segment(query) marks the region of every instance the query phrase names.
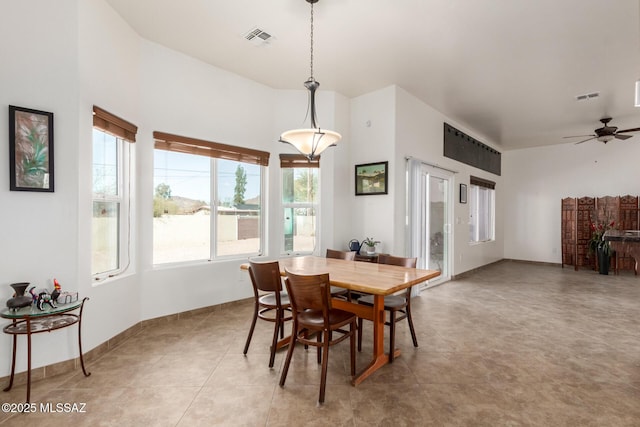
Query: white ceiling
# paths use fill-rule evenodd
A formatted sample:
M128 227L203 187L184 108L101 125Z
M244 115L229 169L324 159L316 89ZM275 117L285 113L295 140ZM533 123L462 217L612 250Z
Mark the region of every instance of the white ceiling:
M321 84L320 90L332 90L352 98L394 83L461 124L477 132L472 136L499 144L503 150L572 142L562 136L591 134L603 116L613 116L612 124L620 129L640 127L640 108L634 108L634 83L640 76L640 9L638 0L321 0L315 4L314 55L314 76ZM304 0L106 0L142 37L277 89L303 89L302 83L309 77L309 35L310 5ZM268 45L256 46L242 37L244 33L257 26L274 36ZM577 103L575 96L599 91L599 98ZM626 141L613 140L608 144L639 144L639 134Z

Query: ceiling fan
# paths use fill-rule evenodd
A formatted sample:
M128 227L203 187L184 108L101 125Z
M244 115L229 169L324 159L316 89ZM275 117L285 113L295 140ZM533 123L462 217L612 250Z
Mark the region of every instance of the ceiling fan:
M603 123L603 127L594 130L595 133L590 135L582 135L563 137L565 138L590 137L586 139L578 142L575 144L579 144L595 139L606 144L606 143L614 138L624 140L631 138L634 135L625 135L625 133L634 132L640 131L640 128L634 128L626 129L618 131L616 126L608 126L608 123L612 120L610 117L599 119Z

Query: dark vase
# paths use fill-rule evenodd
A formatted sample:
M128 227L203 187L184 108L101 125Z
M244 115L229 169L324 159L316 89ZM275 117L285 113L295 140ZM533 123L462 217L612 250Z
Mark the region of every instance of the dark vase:
M25 307L31 305L33 300L31 295L24 295L25 291L29 284L29 282L23 282L19 283L9 284L14 289L15 293L14 297L9 299L6 304L8 308L16 310L20 308Z
M608 250L609 249L606 245L606 243L600 243L597 247L597 257L599 270L599 274L608 275L610 263L610 256Z

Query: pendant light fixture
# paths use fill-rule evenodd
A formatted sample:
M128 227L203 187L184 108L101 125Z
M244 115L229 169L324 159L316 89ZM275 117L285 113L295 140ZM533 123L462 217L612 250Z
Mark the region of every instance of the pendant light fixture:
M335 145L341 139L341 135L337 132L320 128L317 124L317 120L315 104L315 93L320 84L313 78L313 47L314 13L313 5L320 0L305 0L311 5L310 34L310 76L308 80L304 82L304 86L309 92L309 105L307 113L310 117L311 127L306 129L296 129L283 132L280 137L279 141L290 144L306 157L310 160L314 160L327 148Z

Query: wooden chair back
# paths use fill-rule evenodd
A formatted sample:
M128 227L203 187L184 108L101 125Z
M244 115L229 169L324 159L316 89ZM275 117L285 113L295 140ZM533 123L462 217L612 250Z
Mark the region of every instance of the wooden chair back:
M380 254L378 257L378 263L380 264L395 265L410 268L416 268L417 262L417 257L410 258L394 256L386 254ZM411 291L412 287L408 287L403 293L406 295L408 301L411 295ZM402 294L401 292L397 294Z
M298 275L285 270L286 277L285 285L288 292L293 312L293 331L286 358L282 370L279 386L284 386L294 349L297 342L309 346L315 346L317 350L317 362L322 364L321 373L320 389L318 402L322 404L325 399L326 380L328 367L329 347L339 343L350 337L350 361L351 375L355 376L356 359L355 350L357 326L356 316L352 313L337 309L332 309L331 304L329 274L307 275ZM342 328L349 325L348 331ZM316 337L311 338L310 333Z
M356 252L352 251L343 251L330 249L326 249L326 258L339 259L345 260L354 261L355 259Z
M409 268L416 268L417 262L417 258L415 257L411 258L399 257L386 254L379 254L378 257L378 263L381 264L394 265L401 266Z
M328 312L331 308L331 302L329 278L329 273L314 275L299 275L286 271L285 285L287 289L294 314L303 312L306 310L310 310L322 312L326 322L328 319Z
M279 265L278 261L264 262L258 262L250 261L248 271L255 291L272 292L278 293L282 291L282 285Z

